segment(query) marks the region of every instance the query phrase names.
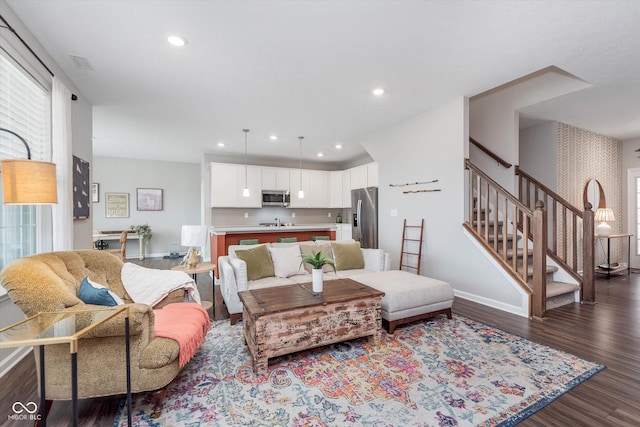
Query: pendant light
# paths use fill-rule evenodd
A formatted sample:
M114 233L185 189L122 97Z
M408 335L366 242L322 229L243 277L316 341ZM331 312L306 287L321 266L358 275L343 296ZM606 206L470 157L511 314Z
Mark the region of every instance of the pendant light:
M299 143L300 149L299 154L300 184L298 195L299 200L304 198L304 192L302 186L302 166L301 168L302 162L302 142L303 136L299 136L298 139L299 139Z
M248 171L247 160L247 133L251 130L247 129L243 129L243 131L245 135L245 187L243 191L243 197L248 197L250 196L250 192L248 188L248 174L247 169Z

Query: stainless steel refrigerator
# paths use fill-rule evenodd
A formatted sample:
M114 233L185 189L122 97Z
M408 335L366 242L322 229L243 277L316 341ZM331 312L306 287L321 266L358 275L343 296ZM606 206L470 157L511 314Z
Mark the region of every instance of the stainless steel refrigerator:
M353 239L360 242L362 248L378 248L378 187L368 187L352 190L351 195L352 205L352 235Z

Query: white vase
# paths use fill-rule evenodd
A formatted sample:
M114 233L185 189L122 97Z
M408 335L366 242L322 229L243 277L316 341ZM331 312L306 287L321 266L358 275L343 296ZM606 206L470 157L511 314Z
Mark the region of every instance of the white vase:
M323 271L320 267L320 269L312 269L312 289L313 293L322 293L323 291Z

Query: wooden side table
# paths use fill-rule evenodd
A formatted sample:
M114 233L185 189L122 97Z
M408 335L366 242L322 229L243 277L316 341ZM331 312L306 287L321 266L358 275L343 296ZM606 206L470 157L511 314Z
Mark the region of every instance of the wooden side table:
M191 275L194 281L197 285L197 274L204 273L215 272L216 265L211 263L198 263L195 268L190 268L186 265L180 265L172 267L171 270L180 271L184 272ZM212 278L212 301L202 301L201 305L206 309L212 308L212 318L215 319L215 280L216 279Z

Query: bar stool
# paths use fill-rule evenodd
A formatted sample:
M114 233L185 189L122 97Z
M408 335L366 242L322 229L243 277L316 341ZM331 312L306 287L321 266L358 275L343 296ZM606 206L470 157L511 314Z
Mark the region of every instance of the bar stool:
M313 241L322 240L329 241L330 239L330 237L328 236L312 236L311 239Z
M293 243L298 241L297 238L298 237L279 237L278 239L278 243Z
M239 241L239 245L248 245L259 244L259 240L257 239L242 239L240 240Z

